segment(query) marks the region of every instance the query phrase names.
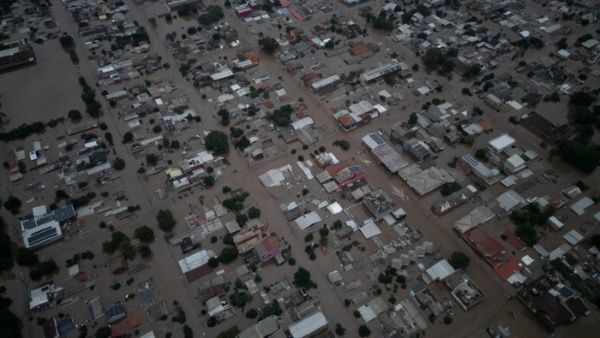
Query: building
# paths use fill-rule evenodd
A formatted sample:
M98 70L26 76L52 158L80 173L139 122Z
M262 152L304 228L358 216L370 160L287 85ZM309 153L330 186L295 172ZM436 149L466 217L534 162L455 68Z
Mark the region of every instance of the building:
M335 74L328 77L321 79L315 81L309 84L310 90L314 93L320 94L324 94L336 89L337 88L337 84L341 82L341 76Z
M361 84L365 85L369 83L373 82L387 75L392 75L399 72L408 70L408 66L405 64L394 60L393 62L383 66L372 69L361 74L359 79Z
M395 174L409 165L408 161L386 142L383 139L379 133L371 133L366 135L362 138L363 144L365 144L372 154L390 173Z
M33 215L31 218L21 221L21 227L23 243L26 248L37 248L60 239L63 235L61 226L67 222L76 218L76 213L72 204L69 204L65 206L48 212L46 206L33 207Z
M238 338L263 338L268 337L279 331L280 327L278 318L275 316L271 316L261 320L257 323L249 327L243 331L239 334Z
M35 62L36 60L34 52L32 47L27 44L25 40L17 40L9 42L0 44L0 70L2 70Z
M366 174L360 166L361 165L357 165L340 164L338 165L334 165L326 168L327 172L331 175L340 188L344 188L352 186L354 184L364 180L366 176Z
M277 237L269 234L265 225L258 225L253 227L244 229L232 237L236 248L240 254L257 263L265 263L281 253L281 245Z
M189 284L190 283L207 275L214 270L208 265L209 258L215 258L216 256L214 252L210 250L201 250L191 255L186 257L178 262L180 268L182 272L185 276Z
M532 132L536 134L542 138L549 141L554 142L562 140L568 137L572 132L571 128L567 125L559 125L549 120L537 112L533 111L521 117L520 124L524 126Z
M525 168L525 161L522 157L517 154L514 154L507 159L504 164L504 168L510 173L515 173Z
M430 157L431 153L431 148L424 142L420 140L416 139L410 139L403 143L403 148L418 160L421 161Z
M299 338L312 337L317 334L328 330L328 322L326 318L322 312L318 311L290 325L288 329L289 335L292 338Z
M376 221L382 218L386 215L390 214L396 209L396 205L389 195L382 189L379 189L364 195L363 200L364 205L375 218Z
M417 193L422 196L427 194L437 189L446 183L450 183L455 181L455 179L443 169L438 169L435 165L424 170L420 168L417 164L412 164L398 171L398 175Z
M186 5L196 5L201 3L203 1L199 0L174 0L170 1L167 1L166 4L167 8L171 11L175 11L179 8Z
M488 142L488 149L493 153L498 154L502 152L506 149L512 146L516 143L515 139L509 135L505 133L493 139Z
M482 226L476 226L461 235L463 238L491 267L495 267L501 265L503 261L503 257L506 251L504 247L494 238L485 231Z
M33 311L44 310L50 307L50 306L56 297L58 293L62 292L62 288L56 288L52 280L48 282L39 287L28 292L29 310Z

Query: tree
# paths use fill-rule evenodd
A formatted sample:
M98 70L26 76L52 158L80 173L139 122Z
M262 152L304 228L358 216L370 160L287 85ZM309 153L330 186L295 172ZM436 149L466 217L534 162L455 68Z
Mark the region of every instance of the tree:
M440 192L442 195L443 196L447 196L461 189L461 187L458 183L454 182L446 182L448 183L444 183L441 187Z
M113 161L113 168L118 171L122 170L125 168L126 164L124 160L118 157Z
M273 54L279 47L279 44L276 39L275 39L271 37L263 37L258 40L258 41L260 48L265 52L269 54Z
M258 313L256 309L250 309L250 310L246 312L246 317L252 319L256 318L258 315Z
M409 124L412 125L416 124L418 120L418 118L417 114L413 112L413 113L410 114L408 121Z
M82 115L80 111L78 110L73 109L68 112L68 118L73 122L78 122L82 119Z
M261 213L260 209L259 209L255 207L251 207L248 212L248 218L251 219L255 219L260 217Z
M133 141L134 137L132 133L131 132L127 132L123 134L123 135L122 143L128 143L132 141Z
M346 151L350 149L350 144L348 141L344 140L337 140L333 142L333 145L339 146L342 150Z
M173 229L176 223L171 211L167 209L160 209L156 217L158 224L158 226L162 231L167 232L171 232Z
M463 253L458 251L454 251L450 256L448 260L449 263L456 269L462 269L464 270L469 265L470 259L467 255Z
M158 156L155 154L147 154L146 157L146 161L149 166L154 166L157 164L158 160Z
M38 262L38 256L31 250L24 247L22 247L17 250L16 259L18 265L23 266L28 266L30 267L36 265Z
M154 241L155 238L153 230L150 227L146 226L142 226L137 228L136 228L134 232L134 236L141 241L147 243Z
M252 301L252 297L253 296L248 293L241 291L243 292L237 292L231 295L230 297L230 301L233 306L241 308L244 308L246 304L250 303Z
M66 35L62 35L59 39L59 41L62 47L66 49L70 49L74 47L75 43L73 38L71 36L64 34Z
M4 208L8 210L11 214L15 215L19 213L22 202L17 197L10 195L4 203Z
M186 324L183 327L184 338L193 338L194 335L193 332L192 328Z
M214 269L215 268L219 265L219 261L218 258L212 257L208 260L207 264L209 267Z
M236 248L234 247L224 247L219 256L219 262L223 263L224 264L228 264L234 261L238 256L238 252Z
M10 271L13 267L14 263L14 256L12 251L14 243L11 240L10 236L6 233L4 228L5 226L4 220L0 217L0 272Z
M294 273L294 279L293 284L298 287L304 288L306 289L315 288L318 286L311 280L311 276L309 271L301 267Z
M557 151L561 159L586 173L590 174L595 170L600 159L600 150L595 146L591 146L582 142L583 141L575 139L573 140L566 140L562 141L558 144Z
M489 159L488 159L486 150L482 148L479 149L475 151L475 157L483 162L488 162Z
M119 250L123 256L126 260L132 260L136 257L137 253L137 252L131 243L130 239L125 239L127 240L122 241L119 246Z
M11 311L10 307L12 303L11 299L4 297L5 290L3 287L0 297L0 337L23 338L21 331L23 326L20 318Z
M336 326L335 331L336 335L341 336L343 336L345 334L346 330L340 323L337 323Z
M210 327L214 327L217 323L216 317L212 317L212 316L207 319L207 326Z
M365 325L361 325L358 330L358 332L360 337L366 337L370 336L371 332L369 328Z
M111 331L109 327L105 326L98 328L95 335L96 338L107 338L111 336Z
M207 149L217 155L223 155L227 153L229 149L229 145L227 135L222 132L218 131L211 131L205 138L204 142Z

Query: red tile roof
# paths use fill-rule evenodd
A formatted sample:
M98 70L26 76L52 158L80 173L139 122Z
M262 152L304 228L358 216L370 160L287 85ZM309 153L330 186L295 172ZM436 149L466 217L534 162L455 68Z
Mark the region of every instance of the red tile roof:
M508 279L511 276L515 273L520 271L521 270L520 263L520 259L515 256L510 256L506 262L494 267L494 272L495 272L504 280Z
M463 237L467 242L470 245L485 259L487 263L493 267L497 266L501 264L502 256L505 251L504 247L494 238L487 233L481 226L477 226L464 233Z

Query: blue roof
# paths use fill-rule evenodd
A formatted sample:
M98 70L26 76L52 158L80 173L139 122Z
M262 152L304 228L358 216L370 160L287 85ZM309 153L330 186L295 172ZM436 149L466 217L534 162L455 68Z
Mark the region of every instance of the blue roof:
M111 324L115 323L120 320L126 317L127 315L125 307L121 304L114 304L106 313L106 315L108 323Z
M563 287L558 290L558 291L560 294L564 299L568 299L574 295L575 293L570 289L566 287Z

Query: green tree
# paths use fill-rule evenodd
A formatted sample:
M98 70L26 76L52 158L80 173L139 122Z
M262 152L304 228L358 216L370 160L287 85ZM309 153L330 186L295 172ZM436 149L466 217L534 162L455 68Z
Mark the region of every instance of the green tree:
M251 309L246 312L246 317L252 319L256 318L258 315L258 313L256 309Z
M314 288L318 287L317 286L311 279L311 275L309 271L301 267L294 273L294 278L293 283L295 286L307 289Z
M450 256L448 260L449 263L456 269L466 269L470 262L470 258L465 254L461 252L457 251L454 251Z
M251 207L248 212L248 218L251 219L255 219L260 217L261 213L260 209L259 209L255 207Z
M78 122L82 119L82 115L80 111L78 110L73 109L68 112L68 118L73 122Z
M111 331L109 327L108 326L104 326L99 328L98 328L95 335L96 338L107 338L111 336Z
M343 336L345 334L346 330L340 323L337 323L336 326L335 331L336 335L341 336Z
M137 228L136 228L134 232L134 236L141 241L147 243L154 241L155 237L154 232L150 227L146 226L142 226Z
M224 247L219 256L219 262L223 263L224 264L229 264L233 262L238 256L238 252L236 248L234 247Z
M123 135L122 143L128 143L132 141L133 141L134 137L132 133L131 132L127 132L123 134Z
M22 202L17 197L10 195L4 203L4 208L8 210L11 214L15 215L19 213Z
M183 330L184 338L193 338L194 335L193 332L192 328L186 324L183 326Z
M113 168L118 171L120 171L124 169L126 165L125 161L122 159L118 157L113 161Z
M227 135L222 132L218 131L211 131L205 138L205 145L207 149L217 155L223 155L227 153L229 149L229 145Z
M173 229L176 223L171 211L167 209L160 209L156 217L158 224L158 226L162 231L167 232L171 232Z
M17 259L17 264L21 266L28 266L30 267L36 265L38 262L38 256L31 250L24 247L22 247L17 250L16 261Z
M59 40L60 43L63 48L68 49L73 48L75 44L74 39L70 36L65 34L60 37Z
M358 333L360 337L366 337L370 336L371 332L369 328L365 325L361 325L358 330Z
M276 39L275 39L271 37L261 37L263 38L259 38L258 42L261 49L265 52L269 54L273 54L279 47L279 44Z

